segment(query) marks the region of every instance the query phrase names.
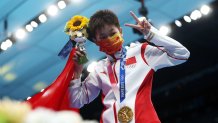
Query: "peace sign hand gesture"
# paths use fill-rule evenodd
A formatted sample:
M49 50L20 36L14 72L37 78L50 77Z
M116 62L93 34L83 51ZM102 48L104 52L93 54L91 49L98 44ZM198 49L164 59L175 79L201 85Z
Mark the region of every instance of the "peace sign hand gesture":
M136 15L131 11L130 12L131 16L136 20L137 24L132 24L126 23L125 26L128 26L136 29L145 35L147 35L149 32L151 28L151 24L149 23L145 17L144 17L142 21L140 21Z

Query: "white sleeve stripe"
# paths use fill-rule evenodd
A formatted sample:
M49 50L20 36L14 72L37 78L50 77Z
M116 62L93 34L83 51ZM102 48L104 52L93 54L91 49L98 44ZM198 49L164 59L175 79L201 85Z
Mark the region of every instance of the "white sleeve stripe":
M87 98L87 103L89 103L89 99L88 92L86 84L86 82L84 83L85 87L85 90Z
M171 55L166 51L162 49L159 47L156 48L160 50L163 52L164 52L170 57L177 60L189 60L186 58L177 58Z

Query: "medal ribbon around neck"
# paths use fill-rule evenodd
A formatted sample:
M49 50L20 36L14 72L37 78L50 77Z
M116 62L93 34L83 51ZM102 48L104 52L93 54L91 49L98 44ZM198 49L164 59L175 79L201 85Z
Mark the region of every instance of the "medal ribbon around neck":
M120 88L118 89L116 80L112 68L112 64L111 66L109 59L108 62L107 67L110 81L111 83L112 89L114 93L117 100L121 99L120 100L120 104L123 105L125 105L125 102L123 102L125 99L126 90L125 85L125 72L126 56L126 49L123 47L122 47L120 63ZM133 112L131 108L127 106L123 106L118 112L118 120L122 123L126 123L130 122L133 118ZM119 94L120 91L120 96Z
M122 48L121 56L120 63L120 89L119 87L120 93L120 104L125 98L126 91L125 84L125 71L126 57L126 50L123 46Z
M125 72L126 56L126 50L123 46L121 52L120 67L120 88L117 87L117 83L114 75L116 73L113 73L112 66L109 60L108 61L107 69L108 69L109 78L111 83L112 89L114 93L117 100L120 100L120 104L125 98L126 91L125 88Z

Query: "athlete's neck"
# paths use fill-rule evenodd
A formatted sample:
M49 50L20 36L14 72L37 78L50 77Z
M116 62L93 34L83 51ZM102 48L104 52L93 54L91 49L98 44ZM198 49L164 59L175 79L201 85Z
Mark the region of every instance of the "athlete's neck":
M121 58L121 48L120 50L113 54L109 55L106 56L110 59L109 60L113 62Z

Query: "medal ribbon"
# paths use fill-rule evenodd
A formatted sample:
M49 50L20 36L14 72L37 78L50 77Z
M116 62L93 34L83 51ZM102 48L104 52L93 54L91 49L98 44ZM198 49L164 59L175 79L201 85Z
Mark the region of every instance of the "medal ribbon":
M110 63L110 61L108 61L107 70L108 68L108 73L112 88L113 91L117 100L120 99L120 104L125 98L125 72L126 56L126 50L123 46L121 53L120 66L120 86L119 90L117 87L117 83L116 80L114 76L115 73L113 73L112 66ZM119 93L121 94L118 94Z
M120 92L120 104L125 98L125 92L126 94L125 89L125 71L126 57L126 50L123 46L122 49L122 50L120 62L120 90L119 88Z

